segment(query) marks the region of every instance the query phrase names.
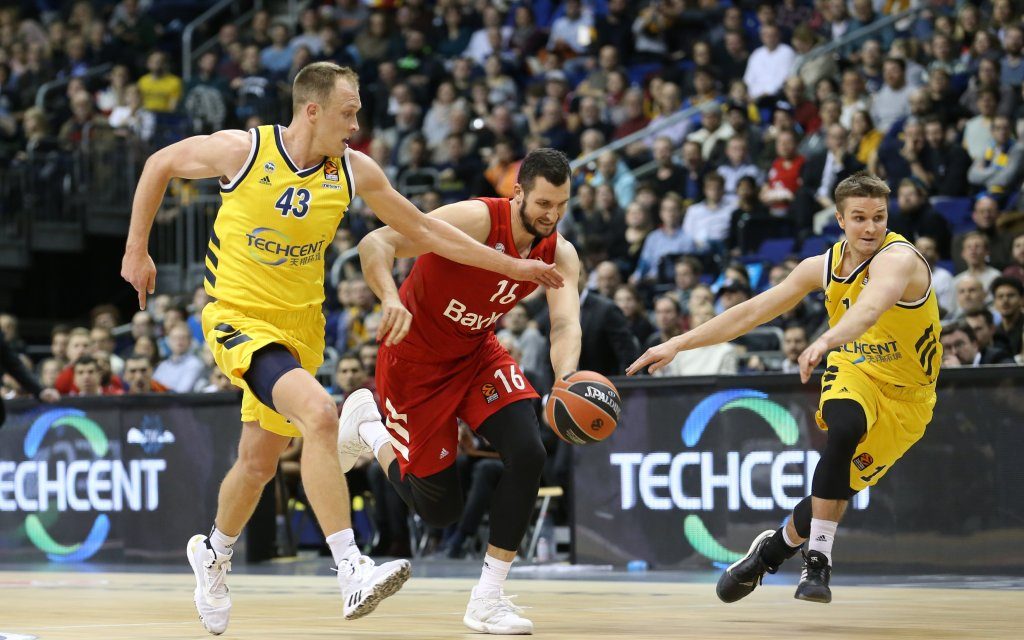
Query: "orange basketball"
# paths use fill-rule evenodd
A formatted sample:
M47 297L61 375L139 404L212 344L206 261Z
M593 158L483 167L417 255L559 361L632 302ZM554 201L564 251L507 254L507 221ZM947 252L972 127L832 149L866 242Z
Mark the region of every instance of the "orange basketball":
M606 377L591 371L579 371L555 383L545 408L547 422L561 439L572 444L589 444L606 439L615 429L621 413L621 399L615 387Z

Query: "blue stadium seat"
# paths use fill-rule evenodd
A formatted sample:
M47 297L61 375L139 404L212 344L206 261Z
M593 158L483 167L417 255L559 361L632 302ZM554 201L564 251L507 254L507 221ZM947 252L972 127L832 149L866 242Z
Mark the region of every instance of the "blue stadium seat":
M763 261L775 264L780 262L793 252L794 246L794 240L791 238L776 238L763 241L755 254L751 256L754 261Z
M931 199L931 203L935 210L948 220L953 228L954 232L964 231L973 227L973 223L971 219L972 205L972 199L968 198L957 198L935 197Z
M642 63L631 65L627 68L627 72L630 84L635 85L643 85L646 77L659 71L663 68L663 65L656 63Z
M806 239L803 243L799 255L804 258L823 254L832 243L830 239L824 236L813 236Z

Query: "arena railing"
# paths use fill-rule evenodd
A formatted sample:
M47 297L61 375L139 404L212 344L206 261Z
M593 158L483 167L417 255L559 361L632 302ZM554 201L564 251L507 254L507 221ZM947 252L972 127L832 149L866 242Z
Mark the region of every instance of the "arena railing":
M802 61L797 71L810 62L824 56L841 50L850 44L896 24L904 20L917 18L923 12L932 8L932 2L926 2L898 13L883 17L871 23L846 34L836 40L831 41L812 49Z
M46 111L46 97L53 91L65 87L69 82L71 78L66 78L62 79L56 79L45 83L40 86L36 93L35 100L35 106L40 109ZM82 74L74 77L86 80L105 74L115 66L111 63L105 63L88 69Z
M237 24L249 20L253 14L263 9L263 0L242 1L238 0L221 0L190 22L184 29L182 33L182 78L186 83L191 79L194 61L203 53L213 48L216 43L215 35L193 49L193 40L197 29L207 23L213 18L229 9L234 9L236 17L234 21Z

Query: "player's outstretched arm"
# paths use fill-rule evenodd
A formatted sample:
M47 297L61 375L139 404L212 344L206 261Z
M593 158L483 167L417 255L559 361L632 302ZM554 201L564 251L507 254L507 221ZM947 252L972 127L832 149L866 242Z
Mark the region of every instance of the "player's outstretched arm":
M823 286L824 256L814 256L803 261L778 285L732 308L694 329L649 349L627 369L627 375L633 375L648 367L648 372L652 373L670 363L678 352L730 341L771 320L793 307L812 291Z
M877 322L880 316L898 302L910 286L916 268L925 269L923 261L912 249L897 246L873 257L871 265L871 278L854 303L835 326L823 334L802 353L799 360L802 381L806 383L814 369L829 350L855 340Z
M239 171L245 162L251 147L250 134L239 130L228 130L212 134L191 137L157 151L148 158L136 188L121 274L138 292L140 309L145 309L147 293L152 294L155 289L156 268L147 250L151 228L170 179L176 177L192 179L233 176Z
M380 219L403 235L423 242L429 251L454 261L506 275L517 280L535 282L544 286L557 288L563 285L563 280L554 267L539 261L516 259L498 252L475 241L463 232L440 219L424 216L418 208L394 189L381 169L374 161L360 152L349 151L354 178L356 193L363 198Z
M578 369L581 347L582 331L580 321L580 304L578 287L574 284L578 282L580 269L578 256L572 244L560 237L555 251L555 263L570 285L557 289L547 289L547 297L550 319L550 357L556 381Z

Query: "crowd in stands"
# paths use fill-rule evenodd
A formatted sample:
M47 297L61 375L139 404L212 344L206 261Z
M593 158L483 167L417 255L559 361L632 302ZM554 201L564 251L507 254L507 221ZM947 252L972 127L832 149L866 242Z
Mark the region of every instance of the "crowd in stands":
M573 178L574 203L558 230L576 246L584 262L580 287L584 337L580 368L615 375L648 347L694 328L785 278L802 257L823 253L840 235L832 194L837 182L861 169L879 174L891 187L889 228L912 240L930 265L943 320L944 367L1024 363L1024 204L1024 25L1021 4L1010 0L786 0L775 2L696 0L552 0L491 2L482 0L318 1L291 18L257 10L248 21L223 23L187 75L153 14L160 2L83 0L71 3L29 2L0 12L0 166L48 150L73 150L102 131L158 147L186 135L290 120L291 80L308 61L329 60L359 70L362 129L349 142L379 162L397 188L425 211L472 196L510 196L521 159L532 149L550 145L583 162ZM232 384L214 367L198 322L206 295L200 287L189 300L161 294L128 319L109 304L94 309L87 324L54 326L49 356L31 363L41 382L71 396L230 390ZM732 343L681 353L660 375L796 372L798 355L828 324L821 296L811 295L776 321ZM327 385L338 400L358 386L373 386L380 304L351 262L326 289ZM504 317L498 334L540 390L551 384L544 296L533 296ZM379 496L384 549L407 553L405 506L382 488ZM336 235L326 267L380 223L357 199ZM463 451L484 462L472 466L477 488L494 482L486 444L463 433ZM469 508L465 520L448 535L447 552L458 556L482 515ZM26 354L15 317L3 314L0 329L14 353ZM36 108L39 87L53 78L68 80L58 99ZM368 464L364 482L375 492L387 482ZM652 126L660 127L613 151L605 146ZM852 39L841 39L881 21L884 26ZM924 9L895 21L888 16L924 5ZM412 261L401 260L396 275L407 276ZM2 394L17 394L17 384L7 378Z

